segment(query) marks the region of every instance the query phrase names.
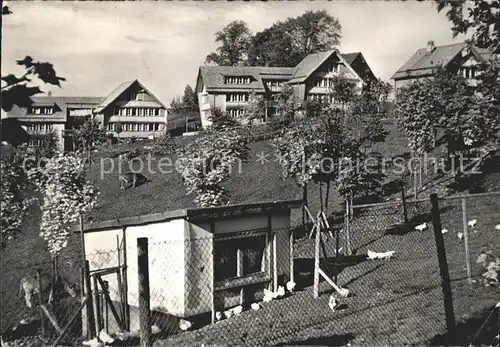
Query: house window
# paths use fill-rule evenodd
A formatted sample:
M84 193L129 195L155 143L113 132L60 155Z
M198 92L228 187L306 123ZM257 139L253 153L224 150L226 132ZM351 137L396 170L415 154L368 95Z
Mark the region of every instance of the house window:
M144 116L144 109L143 108L139 108L138 111L138 115L140 116Z
M243 109L231 109L227 111L231 117L236 117L243 116L245 114L245 110Z
M249 101L249 94L243 93L234 93L232 94L227 94L226 97L226 101L231 102L245 102Z
M266 253L267 237L265 233L244 237L234 237L217 239L214 245L215 251L215 281L221 281L235 278L239 278L266 272L268 267Z
M248 76L237 76L239 77L233 76L229 76L225 77L225 84L250 84L251 82L251 78Z
M154 131L154 124L150 123L149 126L149 131Z

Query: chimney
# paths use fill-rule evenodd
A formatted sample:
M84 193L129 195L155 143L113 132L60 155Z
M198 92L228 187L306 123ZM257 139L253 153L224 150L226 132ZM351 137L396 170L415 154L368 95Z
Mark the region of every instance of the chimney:
M435 48L434 41L430 40L427 43L427 52L431 53Z

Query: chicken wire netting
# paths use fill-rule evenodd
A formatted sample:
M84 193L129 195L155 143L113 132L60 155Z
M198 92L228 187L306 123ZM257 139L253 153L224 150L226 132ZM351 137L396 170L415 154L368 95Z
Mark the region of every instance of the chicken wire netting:
M183 345L343 345L381 345L468 344L477 335L475 343L491 343L495 322L486 322L485 327L479 331L499 296L498 287L492 278L485 282L485 267L477 260L482 253L490 260L498 253L498 195L469 196L465 200L467 214L464 220L461 199L439 199L439 210L451 283L454 309L458 328L453 336L447 336L440 274L431 211L431 203L427 200L390 203L353 206L349 219L330 216L320 224L320 238L317 244L317 229L311 226L255 229L235 233L230 230L212 233L205 230L192 230L186 240L148 238L148 247L150 319L147 323L156 345L174 346ZM96 252L88 249L86 259L89 264L92 305L79 313L72 329L60 343L67 345L78 345L89 338L86 331L94 329L100 334L100 339L114 345L138 345L141 327L138 256L135 240L114 249ZM50 309L62 327L74 315L81 303L85 285L80 280L80 254L59 260L66 267L58 271L75 284L76 298L62 291L56 305ZM2 299L2 332L4 341L20 338L6 334L6 326L12 327L26 317L20 313L28 310L22 296L9 300ZM5 278L17 285L23 273L36 274L36 268L14 269ZM59 334L45 318L45 336L40 345L54 342ZM31 335L40 336L39 311L35 301ZM475 220L467 230L467 247L470 260L469 272L466 260L464 225ZM321 272L315 298L315 255ZM52 262L46 262L46 271L50 273ZM89 325L88 314L94 323Z

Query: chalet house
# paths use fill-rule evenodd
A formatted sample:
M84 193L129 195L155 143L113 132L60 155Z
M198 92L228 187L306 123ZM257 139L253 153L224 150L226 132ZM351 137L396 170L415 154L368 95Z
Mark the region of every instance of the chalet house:
M295 96L302 100L323 99L335 103L331 95L332 77L342 75L356 80L360 90L369 81L376 79L361 53L342 54L335 50L310 54L295 67L203 66L199 68L196 86L198 96L202 126L210 125L209 117L211 109L218 108L236 117L244 115L252 93L263 96L266 103L266 111L262 122L266 122L276 111L273 101L273 96L279 93L285 85L290 85Z
M28 108L20 108L16 106L6 115L10 118L16 118L25 125L29 133L43 134L50 132L55 133L60 150L72 150L71 132L77 129L87 120L93 117L98 120L103 128L121 138L128 138L132 137L145 138L161 134L165 131L167 120L167 107L137 80L132 81L123 82L106 97L67 97L41 96L32 97L33 104Z
M402 66L397 71L391 78L394 82L394 89L396 98L399 90L404 87L418 80L432 77L435 73L438 65L450 71L461 75L466 78L469 84L473 86L477 84L476 75L478 71L478 65L485 63L496 57L493 50L479 48L473 45L464 42L455 44L440 46L435 46L433 41L428 41L426 48L418 49L416 53Z

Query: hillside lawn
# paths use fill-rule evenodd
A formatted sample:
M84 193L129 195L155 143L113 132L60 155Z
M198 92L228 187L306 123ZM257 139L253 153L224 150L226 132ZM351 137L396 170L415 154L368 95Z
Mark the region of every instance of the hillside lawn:
M349 289L360 294L347 300L347 309L341 312L331 312L327 306L328 295L324 294L318 299L313 299L309 287L283 300L270 303L257 312L246 312L239 317L178 336L164 343L173 345L209 342L239 344L245 343L268 344L282 343L331 344L339 338L340 344L351 343L359 345L384 344L427 343L434 337L444 332L442 299L432 233L422 234L411 232L398 237L386 236L379 239L381 251L397 245L398 258L392 262L365 261L345 269L340 276L341 285L349 282ZM154 164L155 172L146 173L149 183L120 191L117 154L134 147L141 148L145 143L134 143L104 149L94 154L96 164L88 171L88 178L101 190L100 207L90 216L93 222L165 211L194 206L193 196L186 196L181 175L174 170L170 173L161 173ZM30 210L20 237L9 244L2 253L1 264L3 283L1 287L2 313L2 329L13 325L28 314L22 297L17 294L21 277L34 274L37 267L50 270L50 260L43 241L38 237L39 209L34 205ZM274 161L272 148L266 140L250 144L250 158L225 186L228 190L230 203L272 201L301 198L303 192L292 179L283 180L279 163ZM454 284L454 300L465 305L456 311L457 320L466 321L477 315L484 315L484 310L494 305L499 293L497 289L474 285L474 290L469 290L462 280ZM378 149L388 158L408 153L404 138L393 125L387 125L390 136ZM79 246L77 240L60 257L61 272L78 284ZM313 213L319 210L319 194L317 185L310 184L308 200ZM300 257L310 259L311 240L299 240L295 246ZM342 211L344 202L333 192L331 199L331 211ZM498 187L498 172L494 173L484 180L489 190ZM463 256L449 256L450 268L463 268ZM498 245L498 235L484 232L477 235ZM499 205L492 205L489 211L497 213L490 220L500 224ZM270 161L263 165L256 161L262 152L269 154ZM301 211L294 211L291 224L298 225L301 221ZM451 210L447 216L450 220L461 219L459 212ZM370 221L366 221L367 234L377 233ZM101 169L108 169L112 160L115 170L101 176ZM239 327L228 335L228 324ZM471 249L471 254L478 254L480 244ZM181 145L193 139L185 137L179 139ZM386 198L398 198L400 193L388 194ZM286 327L297 327L293 335ZM380 294L374 294L374 285L379 287ZM276 322L273 326L263 326L269 321ZM458 249L455 244L451 243L449 249ZM329 286L322 284L322 290L327 291ZM414 254L421 254L416 262ZM175 162L175 153L170 159ZM389 177L388 182L395 178Z

